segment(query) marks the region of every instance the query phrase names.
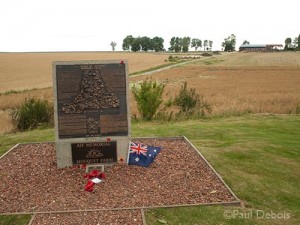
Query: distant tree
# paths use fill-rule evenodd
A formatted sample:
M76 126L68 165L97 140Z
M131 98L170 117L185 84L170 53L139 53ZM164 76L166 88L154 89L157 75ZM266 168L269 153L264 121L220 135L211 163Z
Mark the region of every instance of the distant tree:
M140 38L139 42L141 50L146 52L150 50L153 50L153 46L152 41L149 37L145 36L144 36Z
M112 48L113 53L115 50L115 48L117 44L116 42L112 41L110 44Z
M175 40L174 50L177 54L177 52L181 52L182 50L182 38L176 37Z
M196 49L194 50L197 51L197 49L202 47L202 41L200 39L194 38L191 40L191 47Z
M209 40L209 47L211 51L212 49L213 41Z
M208 50L207 49L208 44L208 40L204 40L203 47L204 45L204 51Z
M295 37L292 43L293 43L293 44L296 48L298 45L298 37Z
M131 51L136 52L141 50L141 37L136 37L138 38L134 38L133 42L131 44Z
M225 41L223 42L222 43L222 47L224 47L224 51L235 51L236 40L236 36L233 34L232 34L223 40Z
M189 37L183 37L182 40L182 51L184 52L188 52L191 40L191 38Z
M172 37L170 41L170 46L168 50L170 51L174 51L175 49L175 41L176 37Z
M292 43L292 39L289 37L285 39L285 44L288 45Z
M244 40L242 44L245 45L249 45L251 43L249 41L245 40Z
M153 45L153 49L152 50L156 51L154 52L164 51L164 46L163 42L164 44L164 39L160 37L157 37L157 36L153 38L152 41Z
M131 50L131 46L135 38L131 35L126 36L123 40L122 49L125 51L129 51Z
M292 39L289 37L285 39L285 45L284 50L289 50L291 47Z
M298 48L297 48L299 52L300 50L300 35L299 33L298 40Z
M293 46L295 50L298 50L299 44L298 40L300 36L299 34L299 36L294 38L293 42Z

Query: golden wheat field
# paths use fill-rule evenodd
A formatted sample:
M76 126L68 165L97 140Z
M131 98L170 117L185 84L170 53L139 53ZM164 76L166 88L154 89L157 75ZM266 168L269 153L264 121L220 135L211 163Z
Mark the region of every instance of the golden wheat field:
M56 53L0 53L0 92L11 90L19 90L37 88L52 87L52 62L55 61L88 60L128 60L129 68L129 73L132 73L150 68L156 66L164 64L168 56L163 54L147 53L116 52L63 52L59 53L55 52Z
M148 75L135 76L130 78L131 83L139 82L145 79L150 78L166 83L165 94L165 99L169 98L178 93L184 82L187 82L189 88L194 88L212 107L212 115L229 115L243 113L299 113L300 109L300 52L252 53L240 53L239 52L210 57L203 60ZM101 53L94 54L84 53L86 55L82 58L79 57L80 53L61 53L64 57L55 58L52 52L49 57L46 52L40 61L38 57L31 56L35 53L28 53L29 60L25 57L27 53L9 53L16 56L6 60L6 64L1 60L1 69L6 68L0 71L0 87L6 86L5 90L24 89L29 89L35 87L51 87L52 81L51 60L71 60L88 59L92 60L99 59L128 59L130 72L142 70L162 64L168 58L168 54L138 53L102 53L106 56L100 57ZM13 128L9 119L8 112L22 103L24 99L32 97L46 99L53 101L52 92L52 88L46 88L5 95L0 95L0 133L10 132ZM132 114L137 114L136 104L131 97L130 105ZM23 62L15 68L13 65L17 63L15 59L18 58ZM46 74L45 71L49 74L41 79L40 74ZM22 79L20 82L14 82L14 80ZM28 65L24 68L25 60ZM22 74L22 67L26 73ZM130 59L125 57L127 56L133 57ZM22 57L17 55L25 54Z
M282 52L274 53L270 53L236 53L210 58L205 60L153 74L152 78L166 83L166 88L165 92L172 96L179 91L183 83L187 82L189 88L195 88L213 108L212 115L227 115L245 113L279 113L283 114L300 112L300 52ZM130 80L133 82L137 82L145 77L137 77ZM135 113L135 106L131 112Z

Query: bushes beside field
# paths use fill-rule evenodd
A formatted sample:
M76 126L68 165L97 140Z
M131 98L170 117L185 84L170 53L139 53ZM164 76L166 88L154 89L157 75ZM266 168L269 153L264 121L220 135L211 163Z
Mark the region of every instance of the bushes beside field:
M46 100L43 100L32 98L28 99L25 99L24 103L20 105L17 109L13 110L11 114L13 122L13 123L18 131L23 131L35 129L40 127L44 127L53 126L53 120L54 116L53 115L54 111L53 109L53 105Z
M138 109L140 116L134 115L134 119L150 120L155 119L161 120L194 119L203 118L212 111L212 107L197 93L195 89L187 89L187 82L184 82L179 92L174 99L168 99L163 102L163 95L165 84L150 80L146 80L138 84L134 84L131 88L134 98L137 103Z

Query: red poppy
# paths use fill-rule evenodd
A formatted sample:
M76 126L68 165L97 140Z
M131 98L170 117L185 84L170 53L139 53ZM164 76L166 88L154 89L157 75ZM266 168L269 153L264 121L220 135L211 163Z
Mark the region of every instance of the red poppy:
M89 179L93 179L94 178L99 177L100 173L98 170L92 170L90 173L85 175L84 177Z
M89 175L92 177L90 178L94 178L99 176L100 174L101 173L97 170L92 170Z
M85 190L89 192L92 192L93 190L94 182L93 182L90 180L88 180L88 182L85 187Z
M106 179L106 174L104 173L99 173L101 174L97 177L102 180Z

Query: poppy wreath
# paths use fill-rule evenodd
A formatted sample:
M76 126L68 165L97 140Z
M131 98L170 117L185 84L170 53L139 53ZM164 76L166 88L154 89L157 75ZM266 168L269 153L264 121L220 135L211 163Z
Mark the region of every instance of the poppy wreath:
M97 170L92 170L91 172L85 175L84 174L84 178L87 178L88 180L87 185L86 183L85 189L86 191L91 192L93 191L93 188L95 184L92 180L92 179L97 178L101 180L102 180L106 179L106 175L105 174L101 172L101 173Z

